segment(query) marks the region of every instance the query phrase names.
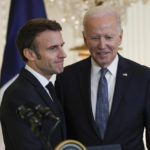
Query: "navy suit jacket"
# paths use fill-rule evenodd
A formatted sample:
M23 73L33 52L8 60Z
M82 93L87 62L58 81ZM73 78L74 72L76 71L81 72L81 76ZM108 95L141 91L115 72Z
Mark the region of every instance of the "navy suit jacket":
M63 73L57 76L56 85L56 90L59 97L63 106L65 113L67 129L67 138L77 140L81 142L86 146L102 145L113 144L121 144L123 150L144 150L143 137L143 131L146 126L146 130L147 146L150 150L150 69L144 66L138 64L134 62L119 56L119 60L116 81L115 89L114 93L113 102L110 114L104 139L102 140L96 127L96 124L92 114L90 88L91 61L90 57L86 59L66 67Z
M61 122L51 134L50 133L50 129L55 124L49 121L44 121L40 130L42 136L46 137L47 138L49 134L50 134L50 142L53 148L59 143L65 139L65 128L63 114L61 106L57 100L53 103L50 98L48 94L37 79L29 72L23 68L21 71L19 76L11 85L5 92L2 100L1 109L1 120L2 128L6 150L44 150L46 149L40 139L36 134L31 131L29 124L24 121L25 120L20 119L16 112L17 108L21 105L24 105L30 102L37 104L41 104L43 107L47 106L51 108L51 109L55 115L61 118Z

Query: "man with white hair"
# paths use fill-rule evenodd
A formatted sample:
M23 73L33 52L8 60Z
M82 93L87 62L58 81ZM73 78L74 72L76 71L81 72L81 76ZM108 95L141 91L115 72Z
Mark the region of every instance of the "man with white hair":
M123 31L121 27L120 16L115 10L109 7L101 6L96 6L98 7L91 8L85 15L83 23L84 27L83 35L85 43L89 50L91 55L90 57L86 59L66 67L63 73L57 76L56 85L57 94L61 100L65 113L67 128L67 134L68 138L77 140L88 146L115 144L120 144L123 150L144 150L143 135L144 128L146 128L146 132L147 148L150 149L150 69L125 58L124 58L118 54L118 48L122 41Z

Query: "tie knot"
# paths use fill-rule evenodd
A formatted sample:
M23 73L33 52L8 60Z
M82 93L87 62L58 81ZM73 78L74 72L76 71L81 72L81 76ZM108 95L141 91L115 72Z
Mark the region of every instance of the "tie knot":
M46 86L47 89L50 90L54 88L52 82L49 82Z
M101 71L101 75L102 77L105 76L108 70L107 68L103 68L99 71Z

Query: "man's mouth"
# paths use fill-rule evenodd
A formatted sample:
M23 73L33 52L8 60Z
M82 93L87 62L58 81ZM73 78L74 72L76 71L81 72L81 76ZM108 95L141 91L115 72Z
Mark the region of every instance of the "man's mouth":
M107 55L109 52L97 52L98 55L103 56Z

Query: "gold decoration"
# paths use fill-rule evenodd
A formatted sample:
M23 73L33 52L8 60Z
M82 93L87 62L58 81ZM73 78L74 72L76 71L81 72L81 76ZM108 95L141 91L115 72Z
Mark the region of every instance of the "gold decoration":
M83 58L83 59L88 57L89 55L90 57L90 53L86 45L84 43L83 45L74 47L69 50L78 51L78 53L79 57Z
M53 150L87 150L84 145L80 142L75 140L66 140L64 141L59 144L57 145L59 146L55 146L57 147Z

